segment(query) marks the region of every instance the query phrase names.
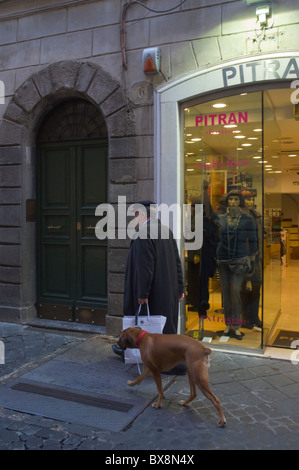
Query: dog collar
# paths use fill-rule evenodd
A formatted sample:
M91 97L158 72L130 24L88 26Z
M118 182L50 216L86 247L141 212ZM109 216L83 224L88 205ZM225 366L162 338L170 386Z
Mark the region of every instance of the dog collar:
M139 346L140 342L144 335L147 334L147 331L142 331L142 332L137 339L136 344L139 348Z

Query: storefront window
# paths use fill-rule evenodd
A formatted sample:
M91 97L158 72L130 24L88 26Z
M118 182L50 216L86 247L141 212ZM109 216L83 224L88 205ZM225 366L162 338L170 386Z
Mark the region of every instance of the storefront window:
M262 347L263 297L263 258L264 246L267 242L264 231L263 217L264 213L264 172L272 170L264 159L263 106L263 92L239 94L221 99L185 107L184 139L185 177L185 203L194 204L200 203L204 205L203 246L199 251L185 251L186 271L186 334L211 342L257 348ZM267 236L273 236L272 228Z

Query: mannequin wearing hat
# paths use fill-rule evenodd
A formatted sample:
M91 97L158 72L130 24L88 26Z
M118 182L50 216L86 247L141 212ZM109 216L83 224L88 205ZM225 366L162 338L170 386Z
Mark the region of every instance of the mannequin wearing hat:
M241 294L241 288L246 274L250 271L252 262L257 251L257 242L255 226L252 216L242 212L241 208L244 204L244 199L239 191L230 191L226 198L227 208L226 213L219 215L220 237L220 241L217 250L217 256L218 268L222 285L223 303L226 327L224 331L224 335L231 335L231 331L236 339L242 340L244 334L240 332L242 305Z

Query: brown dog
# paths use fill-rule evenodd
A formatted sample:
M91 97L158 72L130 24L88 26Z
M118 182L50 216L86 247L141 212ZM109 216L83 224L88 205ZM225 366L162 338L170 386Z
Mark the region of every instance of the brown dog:
M188 336L171 334L153 334L145 331L138 327L124 329L120 334L120 338L123 348L140 348L141 357L145 367L142 373L133 381L128 381L129 386L139 385L147 375L152 372L156 383L159 395L158 400L153 406L159 409L164 398L160 372L169 370L179 363L185 363L187 369L190 386L190 395L188 399L179 401L179 404L183 406L191 402L197 395L196 386L200 389L205 396L212 402L218 411L220 420L217 426L224 427L226 422L220 401L213 393L210 388L209 382L208 371L209 364L208 357L212 350L205 347L198 341Z

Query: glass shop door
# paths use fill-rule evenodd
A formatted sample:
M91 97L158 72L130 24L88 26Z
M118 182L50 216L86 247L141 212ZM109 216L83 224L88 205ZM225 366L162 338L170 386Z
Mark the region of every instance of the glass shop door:
M284 243L284 235L282 227L281 192L281 178L282 170L281 166L282 162L281 153L281 136L276 109L271 98L271 92L265 91L263 94L263 135L264 139L263 146L264 176L263 174L264 196L264 220L263 229L264 233L263 252L263 269L264 285L263 308L263 336L262 340L263 346L267 346L272 335L278 317L281 311L281 276L282 254Z
M281 268L283 261L283 249L285 245L285 233L282 226L282 206L281 189L282 167L281 142L281 132L278 123L279 118L278 113L278 108L273 100L271 90L263 92L263 134L264 138L263 149L264 171L263 179L264 191L264 220L263 229L264 233L263 254L263 282L264 286L263 307L263 335L262 342L264 347L270 344L274 332L276 323L281 311Z

